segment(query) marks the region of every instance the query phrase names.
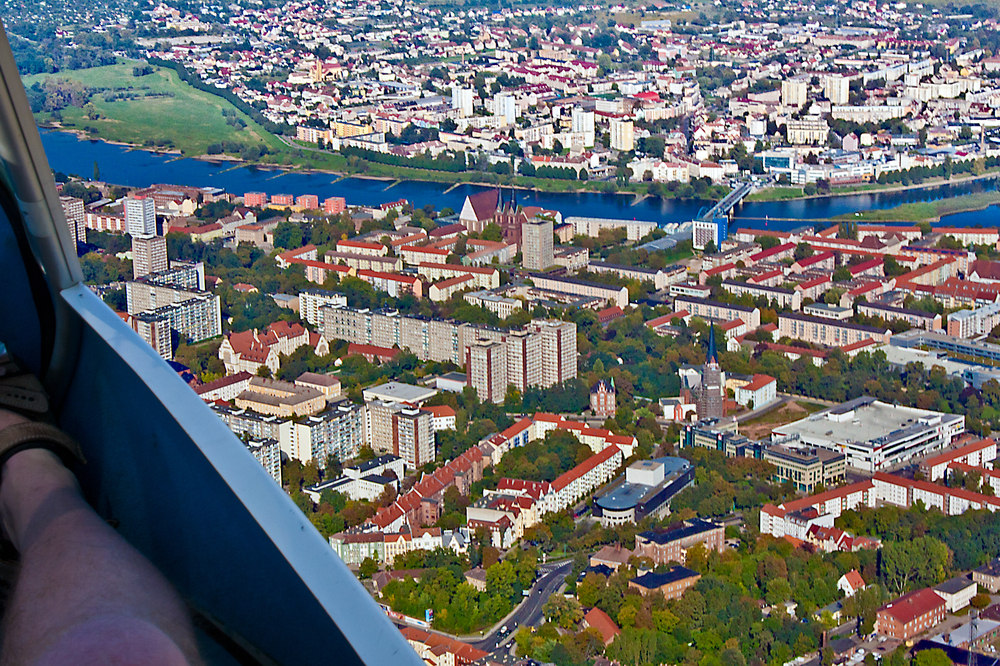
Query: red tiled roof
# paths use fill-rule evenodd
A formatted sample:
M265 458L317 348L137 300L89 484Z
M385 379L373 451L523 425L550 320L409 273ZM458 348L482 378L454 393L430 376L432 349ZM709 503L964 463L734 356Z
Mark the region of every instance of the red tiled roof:
M597 629L601 634L605 644L610 643L622 631L615 623L605 612L598 608L594 607L584 615L584 620L588 626Z
M620 449L614 445L610 445L600 452L592 456L572 469L556 478L552 483L553 490L557 491L561 490L599 465L609 460L619 453Z
M950 462L984 449L996 443L992 438L984 438L965 445L957 449L940 454L924 461L923 465L929 467Z
M752 391L756 391L771 383L777 381L773 377L763 374L755 374L750 383L742 387L745 390Z
M248 372L242 371L233 375L229 375L195 387L195 392L200 395L234 384L248 380L253 376Z
M879 612L890 616L900 624L905 625L920 617L946 605L945 600L930 588L924 588L904 595L882 607Z

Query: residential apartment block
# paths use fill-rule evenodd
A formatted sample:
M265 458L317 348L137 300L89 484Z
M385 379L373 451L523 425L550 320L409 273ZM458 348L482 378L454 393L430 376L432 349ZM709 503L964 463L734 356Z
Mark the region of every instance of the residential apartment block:
M834 347L841 347L872 339L881 344L888 344L892 331L831 319L783 313L779 315L778 337L787 337L808 342Z

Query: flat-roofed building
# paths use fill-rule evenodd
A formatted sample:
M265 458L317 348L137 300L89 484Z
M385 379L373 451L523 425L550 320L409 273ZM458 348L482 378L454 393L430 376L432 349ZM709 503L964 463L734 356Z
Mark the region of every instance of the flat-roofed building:
M771 445L764 449L763 460L775 466L774 480L779 483L790 482L799 492L814 493L820 483L826 487L831 487L844 481L846 470L846 456L842 453L816 447L801 447L778 445Z
M326 306L347 306L347 299L345 295L336 292L318 289L307 289L299 292L299 312L302 319L313 326L322 327L323 323L320 309Z
M779 317L778 336L791 338L832 347L841 347L857 343L869 339L881 344L888 344L892 334L890 330L867 326L831 319L793 314L781 314Z
M756 330L760 325L760 311L757 307L752 308L694 297L684 296L677 296L674 301L674 311L686 310L692 316L699 317L713 323L722 323L738 319L744 322L748 330Z
M801 307L802 296L800 292L789 289L733 280L724 280L721 288L737 296L748 295L753 299L764 298L782 308L797 310Z
M616 305L623 308L627 307L629 303L628 289L623 286L619 287L571 278L533 273L528 276L536 288L566 294L602 299L610 305Z
M880 318L885 321L903 321L912 327L925 329L930 331L942 329L942 319L940 314L919 310L904 308L877 303L859 302L856 306L858 314ZM949 328L951 321L953 315L949 315Z
M1000 303L990 303L971 310L961 310L948 315L947 333L952 336L963 338L967 338L990 333L1000 322Z
M364 389L362 393L363 399L367 402L377 400L401 403L418 407L438 393L436 389L399 382L389 382Z
M595 497L594 516L600 519L602 525L607 526L637 522L649 515L660 517L669 511L669 501L694 479L694 468L688 461L673 456L656 459L636 461L627 468L624 474L613 481L608 490Z
M949 414L884 403L866 395L811 415L798 421L776 427L772 432L772 438L797 437L802 444L844 453L847 457L847 466L872 473L890 468L924 454L945 448L966 429L964 415Z

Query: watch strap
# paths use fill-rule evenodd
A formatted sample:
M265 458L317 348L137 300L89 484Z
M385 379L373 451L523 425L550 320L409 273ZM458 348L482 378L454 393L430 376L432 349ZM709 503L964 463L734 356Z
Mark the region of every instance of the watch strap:
M54 426L46 423L38 422L23 422L6 427L0 433L0 469L11 456L20 451L32 448L41 448L49 450L56 454L67 466L86 462L78 443L68 435Z

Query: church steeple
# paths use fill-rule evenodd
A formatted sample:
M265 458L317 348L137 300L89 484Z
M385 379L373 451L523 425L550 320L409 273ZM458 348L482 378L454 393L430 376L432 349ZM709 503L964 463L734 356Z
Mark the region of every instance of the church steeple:
M706 357L706 363L718 363L718 356L714 331L714 324L710 324L710 328L708 345L708 349Z

